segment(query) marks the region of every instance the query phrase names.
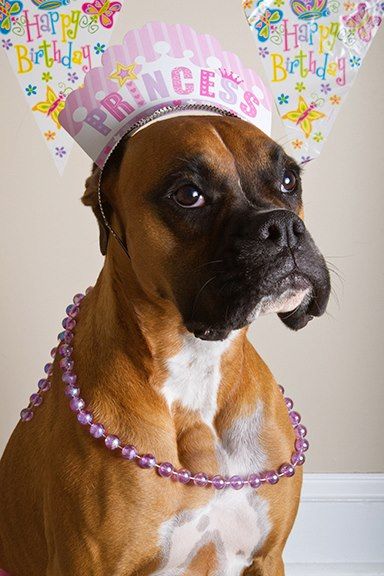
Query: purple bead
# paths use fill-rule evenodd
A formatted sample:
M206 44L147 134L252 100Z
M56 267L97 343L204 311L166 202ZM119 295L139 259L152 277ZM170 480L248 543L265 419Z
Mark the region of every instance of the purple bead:
M136 458L138 454L136 449L134 446L130 445L127 445L122 448L122 454L123 458L124 458L131 461L135 459Z
M93 287L94 286L90 286L86 289L85 294L87 295L92 291Z
M70 402L70 409L75 412L82 410L85 406L85 403L83 399L78 397L73 397Z
M212 478L212 485L215 489L220 490L224 489L226 485L225 479L222 476L218 475L217 475Z
M155 457L151 454L146 454L139 457L138 464L141 468L149 469L147 468L152 468L156 465L156 461Z
M57 337L59 341L62 341L60 342L64 341L65 333L65 331L63 331L59 333Z
M244 487L244 480L239 476L235 475L230 478L230 485L233 489L238 490Z
M293 412L290 412L289 416L292 424L295 425L299 424L301 420L301 417L299 413L295 411L291 411Z
M278 387L281 393L284 394L285 392L285 390L283 386L279 385L278 386Z
M304 464L305 460L305 455L301 453L293 453L291 457L291 461L292 465L296 466L300 466Z
M33 417L33 411L26 408L27 409L23 409L20 414L20 417L23 422L29 422Z
M167 478L171 477L174 471L174 468L172 464L168 462L162 462L157 470L159 475L165 478Z
M253 488L256 489L260 487L262 483L260 476L261 475L255 474L250 474L248 478L249 485Z
M80 411L77 415L77 419L81 425L89 425L92 423L93 419L93 417L91 413L86 411Z
M84 297L84 294L80 293L77 293L73 298L73 303L76 305L80 304L80 303Z
M64 333L63 340L66 344L70 344L72 341L74 336L73 333L67 330Z
M30 396L30 404L32 404L34 406L39 406L43 403L43 399L42 396L37 393L35 393Z
M74 374L70 372L65 372L62 376L62 381L67 384L72 385L72 386L76 384L77 380L77 376Z
M294 404L292 399L287 397L285 398L284 398L286 406L287 406L288 410L291 410L292 409Z
M47 379L40 379L38 382L38 388L43 392L50 390L51 386L51 384L49 380Z
M304 438L307 434L307 428L302 424L298 424L295 428L295 433L298 438Z
M67 357L63 357L60 361L59 364L62 369L63 370L67 372L71 372L74 366L74 361Z
M44 371L47 375L51 375L53 370L53 364L51 363L47 363L44 367Z
M61 356L65 357L69 357L71 356L73 351L73 347L68 345L69 344L61 344L59 347L59 352Z
M279 477L276 471L272 470L270 471L268 471L263 474L263 478L264 478L266 482L272 485L277 484L279 480Z
M203 487L207 486L208 482L208 478L207 475L201 472L194 475L196 476L193 477L193 481L196 486Z
M63 319L62 324L63 328L67 331L72 331L75 327L76 326L76 322L73 318L67 317Z
M55 356L57 351L57 347L55 347L51 349L50 355L53 359Z
M292 477L295 473L295 469L292 465L288 463L285 463L281 465L278 471L280 475L284 475L286 477Z
M104 426L102 424L94 423L93 423L90 428L90 433L94 438L98 438L102 437L105 432Z
M189 470L183 469L181 469L177 471L177 479L180 483L184 484L188 484L191 479L191 473Z
M105 444L108 449L113 450L117 449L119 447L120 443L120 441L118 437L114 435L108 435L105 439Z
M295 442L295 449L299 452L306 452L309 448L309 443L307 439L303 438L298 438Z
M71 304L69 305L68 305L66 309L66 313L69 317L74 318L78 315L79 311L79 307L77 305Z
M80 395L80 388L75 386L67 385L65 389L65 395L70 398L77 397Z

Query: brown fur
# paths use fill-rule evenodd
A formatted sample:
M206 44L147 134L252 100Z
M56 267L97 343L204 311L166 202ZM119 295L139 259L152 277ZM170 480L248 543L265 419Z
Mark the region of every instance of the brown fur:
M166 171L169 159L178 154L177 146L186 124L177 119L158 123L137 134L128 144L119 175L111 173L106 182L106 201L114 206L112 223L128 244L131 262L113 239L109 239L105 264L94 289L83 302L74 341L75 368L84 397L98 420L125 441L137 445L142 453L153 452L159 461L164 460L195 471L219 472L212 433L197 415L178 406L171 413L159 391L167 375L164 362L179 350L181 336L185 330L173 296L175 278L187 274L197 250L203 255L206 248L204 240L176 263L169 255L177 253L177 239L149 206L146 191L154 187ZM199 507L213 496L211 491L159 479L153 471L145 471L105 450L101 442L92 439L69 412L56 357L51 390L31 422L18 424L8 444L0 466L0 566L15 576L113 576L145 576L159 566L158 531L160 524L179 511ZM237 418L251 413L259 398L265 405L265 426L260 443L269 457L268 466L273 468L290 458L294 438L283 400L270 372L248 341L245 328L224 357L215 426L219 437ZM283 576L282 551L297 512L302 477L300 468L294 478L260 489L261 497L269 500L272 531L244 576ZM262 133L240 121L235 131L225 126L221 132L233 144L231 153L215 130L225 121L214 119L192 119L189 125L189 150L202 149L215 170L227 173L237 163L246 170L249 162L237 140L252 137L253 144L259 151L258 162L264 162L264 152L270 141ZM197 553L185 574L189 576L214 576L216 563L214 544L208 544ZM97 209L95 195L96 174L89 179L84 201ZM101 241L106 248L106 236Z

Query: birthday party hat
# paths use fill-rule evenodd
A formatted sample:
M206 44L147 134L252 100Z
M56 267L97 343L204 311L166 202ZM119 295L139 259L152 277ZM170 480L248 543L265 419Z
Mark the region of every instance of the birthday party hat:
M252 123L269 135L271 130L271 103L269 93L259 76L253 71L244 67L236 55L223 50L219 42L212 36L195 32L191 27L179 24L173 25L155 22L127 33L121 45L109 47L102 56L102 67L91 69L85 76L84 85L70 93L66 99L64 108L59 115L59 122L98 165L103 166L112 149L124 134L163 114L199 110L236 116Z
M339 110L353 83L382 20L384 5L381 0L368 0L358 3L351 0L244 0L243 5L248 22L258 46L258 54L264 66L278 110L286 128L288 149L298 161L304 163L319 155L324 143L327 139ZM362 101L361 106L368 105Z
M74 139L60 126L59 115L64 107L67 96L82 84L85 75L91 68L100 64L101 57L107 46L114 26L122 6L121 2L106 0L95 0L91 2L79 3L72 0L0 0L0 30L1 44L16 75L29 107L33 113L38 127L45 140L51 155L60 173L64 170Z

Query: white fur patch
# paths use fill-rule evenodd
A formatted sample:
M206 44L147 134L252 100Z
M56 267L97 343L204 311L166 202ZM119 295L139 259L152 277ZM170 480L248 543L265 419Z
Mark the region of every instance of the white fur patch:
M197 510L183 512L161 525L160 544L162 550L163 562L160 569L155 572L153 576L182 576L194 557L203 546L210 543L215 544L218 567L215 576L240 576L243 570L252 563L252 558L268 534L269 529L268 510L267 502L262 500L249 488L243 488L241 492L228 489L224 492L216 493L207 505Z
M220 366L222 355L230 346L237 334L233 333L224 341L204 341L191 334L186 334L183 339L182 349L179 353L168 360L167 365L169 375L162 388L162 392L170 409L175 401L186 409L200 413L202 421L211 426L217 407L217 395L221 377Z
M183 576L188 566L201 548L210 542L215 544L218 566L216 576L240 576L243 570L252 563L253 556L264 541L270 529L267 502L261 499L253 489L246 487L239 491L228 489L219 492L212 489L212 498L209 503L198 509L183 511L162 524L159 535L159 544L162 554L162 565L153 576ZM168 361L169 376L163 388L163 393L170 407L177 401L184 407L198 412L202 420L211 426L217 409L217 396L221 379L220 364L223 353L229 348L234 336L224 342L206 342L189 335L184 340L182 351ZM260 401L251 416L239 418L224 434L221 440L217 440L217 453L221 475L228 476L260 471L265 468L266 458L259 445L258 439L263 425L263 406Z

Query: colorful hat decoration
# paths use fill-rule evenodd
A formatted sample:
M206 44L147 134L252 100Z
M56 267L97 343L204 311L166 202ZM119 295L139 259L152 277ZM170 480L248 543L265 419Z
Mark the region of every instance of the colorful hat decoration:
M70 93L59 116L60 123L98 165L103 166L110 152L121 137L144 120L171 111L200 109L232 114L252 123L269 135L271 130L271 103L269 93L259 76L253 71L244 67L238 57L230 52L223 51L218 41L210 35L196 33L190 26L157 23L148 23L142 29L128 31L122 44L108 48L102 56L102 67L94 68L85 75L84 86Z
M71 0L31 0L34 5L41 10L50 10L60 8L61 6L65 6L69 4Z
M284 124L287 135L286 148L300 163L305 163L319 155L328 137L336 117L356 77L373 39L383 19L384 7L382 0L368 0L358 3L352 0L244 0L243 5L247 20L258 46L258 54L264 66L278 110Z
M5 53L18 80L28 107L32 112L38 127L59 173L63 172L74 142L70 135L62 128L58 118L68 95L83 83L85 74L88 70L101 64L101 56L106 49L122 8L122 2L107 0L95 0L83 3L79 0L0 0L0 47Z
M327 0L291 0L290 5L293 12L299 19L304 20L316 20L320 18L329 14L329 10L327 7Z

